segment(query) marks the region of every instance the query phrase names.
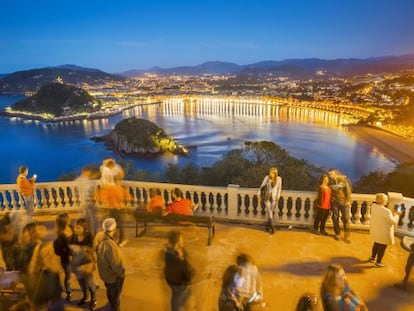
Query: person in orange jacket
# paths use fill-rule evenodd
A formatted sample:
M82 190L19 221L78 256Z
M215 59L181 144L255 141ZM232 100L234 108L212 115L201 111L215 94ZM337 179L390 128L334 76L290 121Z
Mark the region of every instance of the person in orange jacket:
M29 221L33 220L31 219L33 215L34 209L34 185L38 175L34 174L31 178L27 178L28 172L28 168L25 166L20 166L19 169L19 174L16 180L17 185L20 192L24 200L24 204L26 209L26 214L30 219L27 220Z

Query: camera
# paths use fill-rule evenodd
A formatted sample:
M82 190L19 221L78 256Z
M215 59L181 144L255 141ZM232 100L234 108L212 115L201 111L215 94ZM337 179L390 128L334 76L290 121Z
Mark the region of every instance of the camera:
M397 212L401 212L402 210L402 206L401 205L397 205L396 204L395 209Z

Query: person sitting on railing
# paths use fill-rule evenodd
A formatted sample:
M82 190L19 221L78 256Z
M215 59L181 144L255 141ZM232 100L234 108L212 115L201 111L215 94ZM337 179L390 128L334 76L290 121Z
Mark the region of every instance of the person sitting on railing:
M161 213L164 211L165 207L165 203L163 198L161 194L161 190L158 188L150 188L149 191L149 199L146 205L145 206L146 211L154 213Z
M258 196L261 201L264 202L268 215L268 230L270 234L274 234L275 230L275 224L274 217L280 196L281 196L282 182L282 178L278 175L278 171L276 167L269 168L269 174L265 176L259 188L258 192Z
M198 209L198 204L193 204L190 199L184 198L183 192L178 188L174 188L174 189L171 194L173 200L172 202L168 204L167 208L164 210L163 215L166 215L170 213L172 214L191 215Z

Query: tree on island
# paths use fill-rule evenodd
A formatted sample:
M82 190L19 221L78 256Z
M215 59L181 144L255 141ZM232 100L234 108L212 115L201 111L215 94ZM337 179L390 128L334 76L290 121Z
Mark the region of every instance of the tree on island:
M116 125L109 135L104 136L105 143L113 150L120 155L123 156L127 155L132 156L155 155L170 152L176 154L185 154L187 153L184 147L180 145L170 136L165 133L165 131L149 120L133 117L125 119L116 124Z

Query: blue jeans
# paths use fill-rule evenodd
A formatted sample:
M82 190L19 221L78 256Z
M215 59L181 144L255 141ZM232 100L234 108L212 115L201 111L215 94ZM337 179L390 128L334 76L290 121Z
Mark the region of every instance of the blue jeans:
M171 311L183 311L190 295L190 287L187 285L169 285L172 291L171 302Z
M332 214L332 219L334 227L335 234L338 235L340 234L340 230L339 219L341 213L341 217L343 224L345 233L346 232L347 232L349 228L348 229L349 218L348 209L345 204L343 204L336 202L332 202L331 208Z
M111 311L119 311L120 309L120 298L123 286L124 281L125 277L121 278L118 277L114 283L105 283L106 288L107 298L111 308Z

